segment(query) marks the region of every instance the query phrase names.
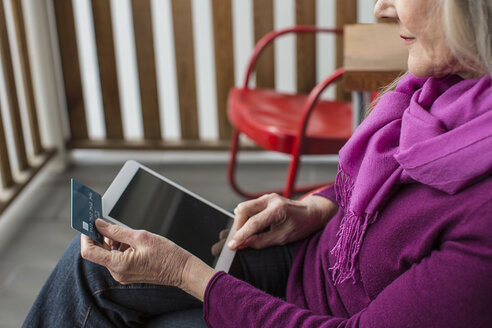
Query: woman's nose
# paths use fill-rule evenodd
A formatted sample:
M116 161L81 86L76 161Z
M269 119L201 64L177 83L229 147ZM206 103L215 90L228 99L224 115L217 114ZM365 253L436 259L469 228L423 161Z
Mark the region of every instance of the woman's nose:
M374 14L376 18L380 19L387 18L391 18L398 19L398 17L394 4L394 0L378 0L375 5L374 10Z

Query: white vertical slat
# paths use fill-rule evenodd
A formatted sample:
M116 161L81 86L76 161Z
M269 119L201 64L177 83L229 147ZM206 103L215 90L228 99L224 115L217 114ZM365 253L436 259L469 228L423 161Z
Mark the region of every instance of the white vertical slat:
M289 35L281 36L274 42L275 56L275 86L277 91L288 93L296 93L296 87L296 39L295 34L291 34ZM274 0L274 28L277 30L293 26L295 25L295 0Z
M56 147L58 151L58 164L62 164L65 159L65 141L70 135L70 130L65 97L59 45L57 37L55 13L52 0L47 2L23 0L28 48L31 55L30 60L36 104L38 112L38 119L41 137L46 147Z
M0 64L0 101L2 118L7 147L7 150L0 150L1 151L7 151L12 170L16 170L18 167L18 161L17 156L15 150L15 145L13 137L13 133L9 108L9 102L7 98L7 94L5 81L5 77L3 69L3 65Z
M317 82L319 82L334 72L335 68L335 55L336 51L335 46L335 35L326 33L318 33L316 37L316 43L317 47L316 52L316 62L317 72L316 76ZM329 27L331 28L335 26L335 17L336 15L335 0L317 0L316 4L317 8L316 16L317 26L322 27ZM335 95L335 88L330 88L322 95L323 99L334 99Z
M366 0L358 0L358 23L375 23L376 19L373 12L374 8L375 1L373 0L370 1Z
M152 11L154 39L154 45L156 54L155 58L156 62L161 125L161 130L165 139L179 139L181 135L179 111L179 103L177 85L175 53L171 4L171 0L153 0L152 5Z
M22 129L22 133L24 138L27 154L33 154L33 147L29 122L24 84L19 54L19 45L18 45L12 9L10 1L3 1L9 38L9 42L11 50L12 63L14 72L15 82L20 113Z
M103 109L98 66L92 12L90 0L73 0L73 5L75 26L81 70L81 75L88 131L89 138L105 138L105 130Z
M233 29L235 69L235 86L242 86L246 71L246 67L252 52L254 44L253 21L253 9L251 0L233 0L232 4L233 18ZM252 79L249 86L255 86L254 79Z
M31 68L32 79L41 138L43 146L57 149L57 155L51 162L50 166L55 169L64 169L68 163L67 151L65 142L70 134L64 91L62 68L56 29L56 24L53 1L39 1L23 0L23 9L27 43Z
M118 82L122 115L123 131L126 139L139 139L143 137L143 128L140 97L134 38L133 24L130 0L111 0L111 9L113 29L115 44L115 52L118 75Z
M199 124L200 139L219 139L216 91L216 83L214 53L214 45L212 15L211 4L210 0L192 0L193 25L194 43L195 55L194 53L197 88L198 120Z

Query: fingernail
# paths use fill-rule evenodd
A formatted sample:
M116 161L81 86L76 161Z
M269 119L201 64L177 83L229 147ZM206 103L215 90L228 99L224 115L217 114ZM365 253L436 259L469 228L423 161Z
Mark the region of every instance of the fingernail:
M234 240L231 240L230 242L229 240L228 247L232 249L236 248L237 244L238 243Z

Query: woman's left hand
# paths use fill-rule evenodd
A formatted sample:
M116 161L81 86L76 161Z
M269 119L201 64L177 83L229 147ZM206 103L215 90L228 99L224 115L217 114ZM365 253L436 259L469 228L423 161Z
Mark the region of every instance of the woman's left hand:
M106 267L115 280L123 284L136 283L147 283L174 286L179 288L202 300L206 286L215 271L203 262L188 252L164 237L142 230L134 230L118 225L114 225L100 219L96 220L96 227L101 234L113 241L128 245L117 250L102 246L85 235L81 235L81 256L85 259Z

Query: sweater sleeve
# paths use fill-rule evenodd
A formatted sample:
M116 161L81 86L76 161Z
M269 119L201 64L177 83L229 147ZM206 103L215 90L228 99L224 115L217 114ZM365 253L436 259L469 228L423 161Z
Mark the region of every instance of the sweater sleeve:
M330 200L334 203L337 204L336 195L334 184L331 185L324 188L314 192L313 195L320 196L326 198Z
M414 265L391 283L364 309L348 318L343 318L317 314L264 293L250 285L222 272L215 275L207 287L204 303L204 319L209 327L280 327L284 328L305 327L472 327L487 327L492 321L492 280L490 276L492 269L492 238L490 238L490 216L492 205L485 210L476 212L482 219L474 220L464 238L462 234L449 238L420 262Z

